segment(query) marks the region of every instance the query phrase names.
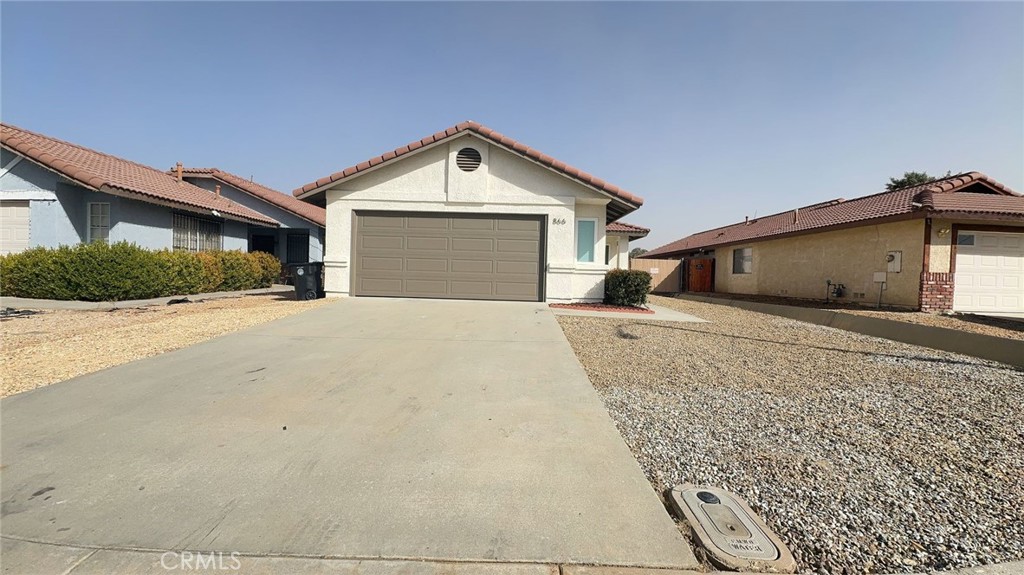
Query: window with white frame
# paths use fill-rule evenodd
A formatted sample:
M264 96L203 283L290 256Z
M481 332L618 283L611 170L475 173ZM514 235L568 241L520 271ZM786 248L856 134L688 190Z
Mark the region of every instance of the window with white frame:
M110 203L102 203L90 202L88 205L88 235L87 239L88 243L96 242L109 243L110 216Z
M222 249L222 240L221 223L216 221L204 219L189 215L174 213L173 218L173 250L178 251L187 251L194 252L218 250Z
M578 219L576 223L576 261L583 263L593 263L595 260L595 253L597 234L597 219Z
M748 274L752 273L752 248L748 247L747 248L733 249L733 274Z

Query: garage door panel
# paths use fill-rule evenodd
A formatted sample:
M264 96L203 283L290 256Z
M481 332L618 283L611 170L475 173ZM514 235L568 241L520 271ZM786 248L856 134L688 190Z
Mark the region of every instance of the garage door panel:
M479 252L493 252L495 247L495 240L491 238L453 238L452 243L452 251Z
M402 221L387 217L370 216L366 216L361 219L360 226L363 230L378 229L399 229L404 227L404 223Z
M474 230L478 231L483 230L489 230L493 231L495 228L495 220L490 218L456 218L451 220L451 228L454 230Z
M500 231L516 231L536 233L540 230L540 222L536 220L497 220L497 229Z
M434 280L424 279L408 279L404 281L404 293L410 293L422 295L445 296L448 291L448 284L447 280L441 279Z
M402 250L404 246L404 238L400 237L366 235L361 238L358 247L365 249L383 250L387 249L394 250Z
M960 230L957 247L953 305L954 311L1019 315L1024 316L1024 233L969 231Z
M438 217L436 218L425 218L411 218L409 219L406 227L413 229L431 229L446 230L449 226L449 222L447 218Z
M449 271L449 261L445 259L407 258L405 270L415 272L425 272L444 273Z
M6 254L17 253L28 249L30 242L30 218L31 210L29 200L8 200L0 202L0 254Z
M527 297L531 296L535 290L535 285L527 283L500 282L496 284L497 291L496 295L508 298Z
M406 239L406 248L411 251L444 251L448 249L449 242L448 238L443 237L439 238L435 237L411 236Z
M494 272L494 262L490 260L480 260L454 259L451 262L451 271L457 273L480 273L489 274Z
M371 295L479 299L503 299L537 301L541 299L543 217L435 214L356 214L353 295ZM368 228L363 224L367 221L373 224Z
M400 257L363 257L361 260L361 267L366 270L383 271L401 271L403 268L403 259Z
M360 291L365 291L398 295L402 293L402 278L387 279L383 278L359 278L359 285Z

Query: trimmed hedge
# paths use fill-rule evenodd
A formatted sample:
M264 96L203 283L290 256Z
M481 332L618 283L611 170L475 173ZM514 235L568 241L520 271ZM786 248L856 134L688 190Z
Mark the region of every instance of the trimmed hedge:
M151 251L126 242L112 244L96 243L51 248L34 248L15 254L0 256L0 295L57 300L117 301L269 287L280 274L281 264L274 256L263 253L245 253L238 251L225 251L194 253L165 250Z
M649 273L641 270L631 270L615 269L607 272L605 279L605 303L622 306L640 306L646 304L647 296L651 289L652 277Z

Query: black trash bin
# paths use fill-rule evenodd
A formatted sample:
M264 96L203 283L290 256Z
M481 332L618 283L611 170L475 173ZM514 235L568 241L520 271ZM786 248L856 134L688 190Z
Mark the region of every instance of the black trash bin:
M309 262L301 264L294 264L291 266L296 300L311 300L324 297L323 280L322 278L323 262Z

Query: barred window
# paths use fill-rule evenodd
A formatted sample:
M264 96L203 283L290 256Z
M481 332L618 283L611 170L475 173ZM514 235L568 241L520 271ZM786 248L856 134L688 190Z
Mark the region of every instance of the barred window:
M188 251L193 252L218 250L222 249L222 240L221 223L188 215L175 213L173 217L173 250L178 251Z

